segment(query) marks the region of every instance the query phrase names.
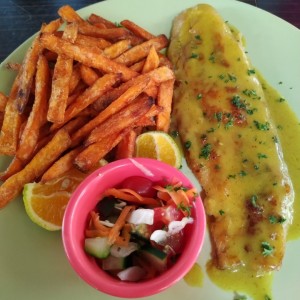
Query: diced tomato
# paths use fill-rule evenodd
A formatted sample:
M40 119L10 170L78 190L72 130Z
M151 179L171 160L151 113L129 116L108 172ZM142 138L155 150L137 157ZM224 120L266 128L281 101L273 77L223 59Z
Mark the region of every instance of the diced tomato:
M184 235L183 230L175 234L173 234L167 237L165 249L165 251L171 255L178 254L182 252L184 243Z
M181 220L184 216L181 210L180 210L174 205L168 205L170 206L158 207L154 208L154 222L151 229L152 231L166 227L172 221L176 221Z
M153 183L150 179L140 176L133 176L127 178L122 182L121 187L122 188L130 189L136 192L140 195L144 197L155 197L156 195L156 191L153 187Z

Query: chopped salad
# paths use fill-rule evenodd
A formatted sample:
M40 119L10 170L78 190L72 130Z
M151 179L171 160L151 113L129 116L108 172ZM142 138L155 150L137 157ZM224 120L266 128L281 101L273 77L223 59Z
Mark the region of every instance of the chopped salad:
M147 178L138 176L133 176L126 179L117 187L107 189L90 215L85 233L84 249L90 255L94 257L101 268L113 276L123 281L138 281L147 280L159 275L174 265L184 248L186 232L186 228L193 223L193 202L197 194L195 188L185 188L179 180L167 184L154 182Z

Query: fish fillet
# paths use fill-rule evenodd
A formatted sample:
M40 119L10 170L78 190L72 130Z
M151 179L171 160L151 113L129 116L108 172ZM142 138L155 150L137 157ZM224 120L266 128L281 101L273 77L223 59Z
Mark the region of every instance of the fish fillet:
M183 12L174 19L168 55L173 64L177 81L175 85L173 115L182 142L184 146L187 163L199 181L204 191L203 199L206 211L212 247L212 260L218 268L236 271L244 267L261 274L280 268L285 250L287 225L292 222L292 206L294 195L293 188L283 156L276 128L271 119L263 88L257 77L256 71L245 54L241 35L224 21L214 8L203 3Z

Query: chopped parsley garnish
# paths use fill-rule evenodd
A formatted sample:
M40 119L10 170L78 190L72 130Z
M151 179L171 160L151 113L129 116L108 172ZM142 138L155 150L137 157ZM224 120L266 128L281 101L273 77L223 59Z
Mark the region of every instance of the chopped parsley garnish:
M215 131L215 128L211 127L213 128L211 128L206 131L207 133L211 133Z
M222 121L223 113L222 112L218 112L214 114L214 117L218 120L216 121L220 122Z
M247 175L247 172L243 170L242 169L239 173L240 176L243 177Z
M195 59L198 58L198 54L194 53L192 53L190 57L191 58Z
M257 156L259 159L265 158L269 157L267 155L262 153L258 153Z
M179 132L176 130L175 130L171 132L171 135L174 137L178 137L179 136Z
M184 212L187 212L189 218L190 215L191 217L191 212L192 206L187 206L182 203L181 203L177 206L177 210L178 209Z
M236 76L232 74L228 73L225 75L226 74L222 74L218 75L218 78L222 80L224 80L225 83L228 83L229 81L234 82L238 81L237 80Z
M226 177L229 179L235 179L236 177L236 175L232 174L230 174Z
M253 122L258 130L266 131L270 129L270 124L269 122L263 123L257 122L259 121L254 120Z
M215 63L215 56L213 52L212 52L209 57L209 61L212 63Z
M255 90L253 90L246 89L242 91L244 95L245 95L252 98L253 99L257 99L257 97L258 99L257 94Z
M274 251L274 247L272 246L267 242L262 242L261 244L262 252L263 256L268 256L272 255Z
M274 142L274 143L278 143L278 137L277 136L273 136L272 139Z
M272 300L270 296L266 295L265 294L264 300Z
M117 22L114 22L115 26L119 28L122 27L123 27L121 23Z
M255 108L252 109L246 109L246 113L249 115L253 115L254 112L258 110Z
M210 157L212 148L211 146L212 145L208 143L206 144L202 147L201 152L199 156L200 157L204 157L202 158L208 159Z
M236 293L233 300L247 300L247 296L243 295L240 295Z
M287 220L281 216L278 217L273 215L270 215L269 218L269 222L272 224L278 224L276 223L282 224Z
M221 166L217 164L216 164L214 168L216 169L214 170L220 170L221 168Z
M201 37L198 33L196 36L195 34L195 39L200 40L201 40Z
M225 211L221 209L220 211L219 209L219 213L221 216L225 214Z
M185 149L189 149L191 146L192 145L191 141L187 141L184 143Z
M278 102L282 102L287 101L283 98L281 96L278 100Z
M277 222L277 217L273 215L269 216L269 222L272 224L276 224Z
M226 124L225 125L225 129L228 129L234 125L234 119L235 118L231 117L230 118Z
M202 98L202 94L201 93L197 94L197 98L196 96L197 100L201 100Z
M239 109L245 109L246 107L245 101L244 101L239 97L241 96L236 95L234 96L233 97L231 101L232 104Z
M258 199L257 195L252 195L250 199L251 205L254 207L258 207L257 201Z
M253 69L249 69L248 71L247 69L247 73L250 77L250 75L255 74L255 70Z

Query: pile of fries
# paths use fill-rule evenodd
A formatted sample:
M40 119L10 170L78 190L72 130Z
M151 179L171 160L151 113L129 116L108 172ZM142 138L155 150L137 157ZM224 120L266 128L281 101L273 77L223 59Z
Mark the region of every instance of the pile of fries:
M167 132L169 128L174 81L174 75L171 64L161 50L167 48L168 40L165 35L153 35L130 20L120 22L121 26L92 13L87 20L82 19L69 5L60 8L58 12L60 18L42 26L40 32L34 39L21 64L11 62L8 67L18 73L7 96L0 92L0 112L2 124L0 136L0 154L12 157L11 164L0 174L0 178L3 183L0 188L0 208L4 207L20 193L26 183L37 181L45 182L58 177L75 166L83 172L91 172L102 158L110 156L112 160L134 156L136 137L145 130L155 130Z

